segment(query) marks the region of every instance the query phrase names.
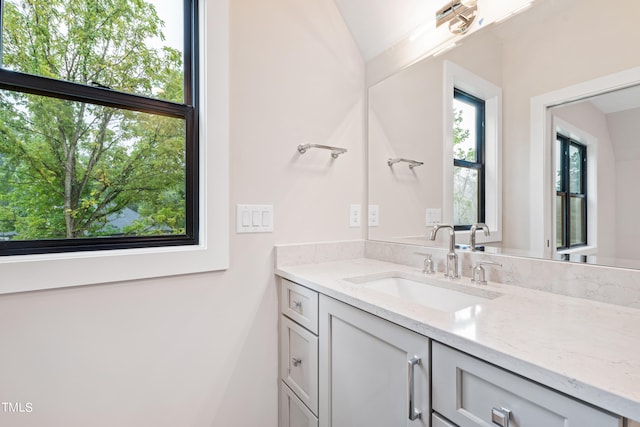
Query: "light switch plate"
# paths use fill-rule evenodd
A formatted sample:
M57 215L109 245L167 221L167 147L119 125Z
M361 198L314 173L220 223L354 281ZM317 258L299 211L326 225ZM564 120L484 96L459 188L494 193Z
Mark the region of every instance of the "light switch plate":
M371 227L375 227L379 226L379 205L369 205L368 208L368 226Z
M251 205L237 204L237 233L264 233L273 232L273 205Z
M349 226L352 227L360 227L361 225L361 205L359 204L351 204L350 207L349 222Z

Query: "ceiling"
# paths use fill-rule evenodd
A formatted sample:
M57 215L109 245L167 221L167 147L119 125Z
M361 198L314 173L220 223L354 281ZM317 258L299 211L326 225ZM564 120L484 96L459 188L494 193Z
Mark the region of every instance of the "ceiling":
M435 20L435 11L448 2L444 0L335 0L336 4L356 42L364 59L368 61L408 36L414 31L425 24Z
M589 101L605 114L617 113L617 112L640 108L640 86L635 86L633 87L610 92L589 99Z

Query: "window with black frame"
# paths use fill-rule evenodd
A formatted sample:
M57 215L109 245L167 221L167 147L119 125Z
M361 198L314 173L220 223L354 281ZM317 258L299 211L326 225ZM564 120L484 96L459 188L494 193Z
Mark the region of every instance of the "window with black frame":
M566 249L587 245L587 240L587 147L575 140L559 133L556 136L556 246L558 250Z
M167 246L198 244L198 234L197 27L197 0L126 0L3 0L2 21L0 84L0 255L8 255Z
M485 168L484 157L485 135L485 102L481 99L464 92L456 88L454 92L453 155L454 168L453 183L453 210L454 226L456 230L468 230L474 223L485 222Z

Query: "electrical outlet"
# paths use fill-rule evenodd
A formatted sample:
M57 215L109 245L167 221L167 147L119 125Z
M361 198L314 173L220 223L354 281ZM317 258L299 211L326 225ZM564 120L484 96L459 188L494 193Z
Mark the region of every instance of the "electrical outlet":
M360 227L361 225L361 205L357 204L352 204L351 206L350 204L349 225L351 227Z
M368 226L371 227L375 227L379 226L379 205L369 205L368 208Z
M434 226L438 225L442 221L441 216L441 209L439 208L427 208L426 211L426 226Z

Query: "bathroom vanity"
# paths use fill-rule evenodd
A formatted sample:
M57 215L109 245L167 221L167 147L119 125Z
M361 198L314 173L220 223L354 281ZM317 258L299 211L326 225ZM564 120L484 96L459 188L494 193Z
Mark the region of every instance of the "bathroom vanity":
M599 427L635 425L625 418L640 419L640 310L491 282L484 286L472 284L468 277L452 280L422 274L421 269L362 257L348 260L276 266L280 291L280 427L319 426L444 426Z
M625 132L639 121L640 63L636 54L637 26L624 21L638 15L638 3L616 0L606 8L589 1L532 1L492 24L488 18L496 2L478 2L478 19L467 35L457 34L432 50L418 50L419 33L367 62L367 201L375 220L369 222L366 242L276 248L276 267L280 296L280 427L430 426L591 427L637 427L640 419L640 268L636 228L634 188L640 163L640 151L625 149L635 132ZM458 158L454 103L460 91L482 103L483 116L479 116L474 159ZM583 146L580 188L589 188L589 196L576 191L574 213L558 202L568 169L558 169L565 150L556 140L569 136ZM473 223L487 223L486 253L464 252L459 262L448 256L443 244L427 239L429 227L456 224L459 242L471 241ZM461 160L476 162L484 177L472 179L474 194L457 189L455 171ZM471 270L482 262L499 262L503 269L490 268L488 284L470 283ZM470 222L454 218L455 200L479 200ZM439 271L435 276L422 273L423 253L430 252ZM566 238L572 214L580 224L581 239ZM612 95L624 102L603 109L602 100ZM574 256L584 265L549 261ZM443 277L445 263L451 276L463 275L455 280ZM437 27L423 39L438 38ZM455 251L452 226L449 254Z

